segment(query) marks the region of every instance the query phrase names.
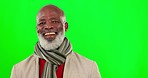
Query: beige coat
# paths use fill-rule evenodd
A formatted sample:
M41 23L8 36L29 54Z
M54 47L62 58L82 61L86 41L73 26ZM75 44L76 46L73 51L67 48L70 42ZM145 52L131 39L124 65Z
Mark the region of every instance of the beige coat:
M71 52L70 56L69 54L66 60L64 69L63 78L101 78L100 73L97 67L97 64L94 62L90 60L89 60L82 56L78 54L73 52L72 54ZM15 65L14 66L12 70L11 77L12 78L39 78L39 57L33 54L34 55L32 55L26 59L19 63Z

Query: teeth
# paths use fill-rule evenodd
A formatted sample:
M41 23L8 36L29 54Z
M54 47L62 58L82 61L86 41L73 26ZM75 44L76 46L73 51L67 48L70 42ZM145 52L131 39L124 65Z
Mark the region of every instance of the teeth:
M48 32L50 33L45 33L45 35L54 35L56 33L54 32Z

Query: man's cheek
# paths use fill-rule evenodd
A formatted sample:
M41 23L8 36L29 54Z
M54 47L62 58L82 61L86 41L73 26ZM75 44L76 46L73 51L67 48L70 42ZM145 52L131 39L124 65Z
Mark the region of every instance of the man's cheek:
M41 34L43 32L42 28L37 28L37 33Z
M38 34L40 30L40 29L41 28L37 26L36 28L37 32Z
M63 31L64 27L63 29L63 26L59 26L58 29L58 31Z

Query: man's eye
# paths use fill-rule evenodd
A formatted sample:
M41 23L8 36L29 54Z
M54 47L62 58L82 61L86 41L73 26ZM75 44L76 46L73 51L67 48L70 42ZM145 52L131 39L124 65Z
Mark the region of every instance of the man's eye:
M60 23L60 22L55 20L53 21L51 22L53 23Z
M37 25L43 25L47 22L41 22Z

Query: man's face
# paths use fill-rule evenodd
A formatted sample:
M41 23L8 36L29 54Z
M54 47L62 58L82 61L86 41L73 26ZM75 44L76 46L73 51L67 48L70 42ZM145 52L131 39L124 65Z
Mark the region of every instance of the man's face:
M42 9L39 13L37 17L37 30L38 34L41 34L44 38L45 39L49 41L51 41L55 39L59 33L60 32L64 33L65 31L65 27L64 29L65 25L64 18L63 17L60 13L60 11L56 11L53 9L51 9L47 7L46 7Z
M59 9L55 8L43 7L45 8L41 9L37 17L37 30L38 36L40 43L40 44L45 50L49 50L58 48L60 46L64 39L65 35L65 28L67 31L68 25L65 21L65 17L64 17L62 12L61 14L61 9L59 12Z

